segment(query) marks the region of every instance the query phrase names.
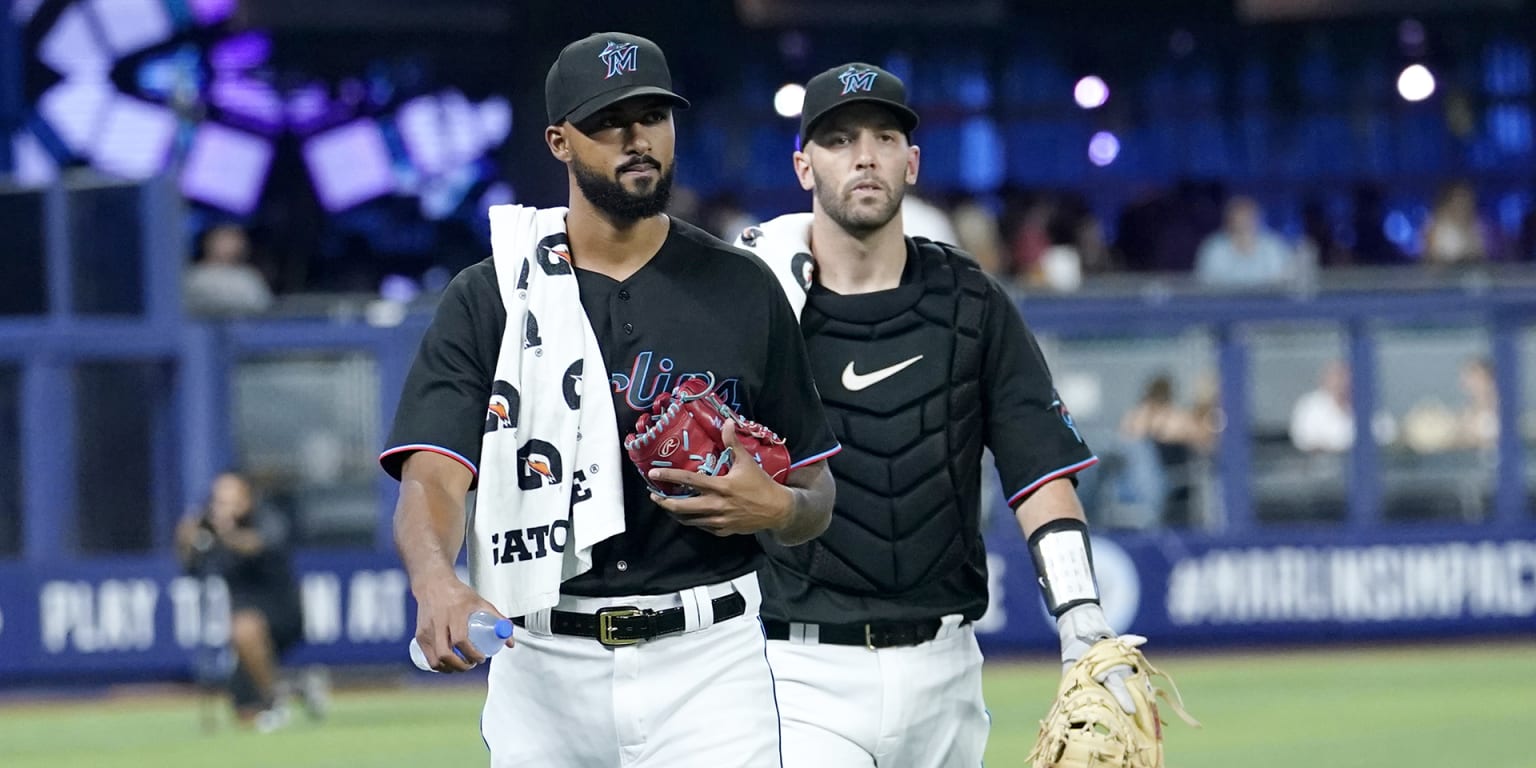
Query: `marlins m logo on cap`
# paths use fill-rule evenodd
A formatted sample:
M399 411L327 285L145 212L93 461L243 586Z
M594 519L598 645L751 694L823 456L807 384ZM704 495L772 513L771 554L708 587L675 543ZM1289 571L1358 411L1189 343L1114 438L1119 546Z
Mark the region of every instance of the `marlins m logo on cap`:
M637 59L638 45L633 43L619 42L608 42L606 48L598 55L607 66L606 79L621 75L627 72L633 72L637 70Z
M868 92L872 91L878 72L867 69L861 70L851 66L838 76L843 85L842 95L858 92Z

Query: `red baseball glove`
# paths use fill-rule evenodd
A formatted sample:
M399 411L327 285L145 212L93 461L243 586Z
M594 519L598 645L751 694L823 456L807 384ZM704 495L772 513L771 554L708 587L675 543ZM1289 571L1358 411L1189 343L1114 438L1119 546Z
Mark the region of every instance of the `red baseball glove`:
M640 415L633 433L624 440L625 451L653 492L665 498L692 497L698 493L690 486L652 481L647 474L654 467L688 470L711 476L724 476L740 457L724 444L721 431L727 420L734 422L737 436L742 446L774 481L784 483L789 472L790 458L784 439L760 424L743 418L723 402L714 391L714 375L688 377L669 393L663 393L656 398L649 413Z

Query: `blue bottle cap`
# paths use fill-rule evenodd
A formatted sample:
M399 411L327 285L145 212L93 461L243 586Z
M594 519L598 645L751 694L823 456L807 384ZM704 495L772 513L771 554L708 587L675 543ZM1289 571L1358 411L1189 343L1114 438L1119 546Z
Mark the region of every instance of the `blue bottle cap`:
M513 636L513 629L514 625L510 619L499 619L494 626L494 630L497 637L504 640Z

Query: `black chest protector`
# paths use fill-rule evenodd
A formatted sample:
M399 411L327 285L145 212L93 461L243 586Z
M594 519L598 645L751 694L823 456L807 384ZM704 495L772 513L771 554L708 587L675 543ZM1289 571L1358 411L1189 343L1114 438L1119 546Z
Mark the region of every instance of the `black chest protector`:
M827 533L802 546L770 549L770 557L814 583L855 594L891 595L947 577L979 549L979 462L983 444L982 341L988 284L979 267L967 257L942 245L916 237L909 251L908 274L897 289L848 297L821 292L811 294L800 318L813 370L829 421L843 448L829 463L837 483L836 511Z

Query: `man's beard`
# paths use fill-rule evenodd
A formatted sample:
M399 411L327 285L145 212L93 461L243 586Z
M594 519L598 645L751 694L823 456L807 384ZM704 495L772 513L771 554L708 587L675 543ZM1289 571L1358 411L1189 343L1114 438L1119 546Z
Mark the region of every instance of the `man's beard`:
M816 195L823 211L844 230L855 237L861 237L879 230L891 221L900 210L906 189L905 184L887 188L890 194L884 204L873 208L863 207L853 211L854 205L833 185L828 183L813 170Z
M617 221L631 222L658 215L664 212L669 204L675 166L662 169L659 177L649 192L637 194L627 190L617 178L606 175L599 169L585 165L579 160L573 158L572 166L578 188L595 207ZM660 163L649 157L643 157L627 163L614 173L621 174L625 167L650 162L660 169Z

